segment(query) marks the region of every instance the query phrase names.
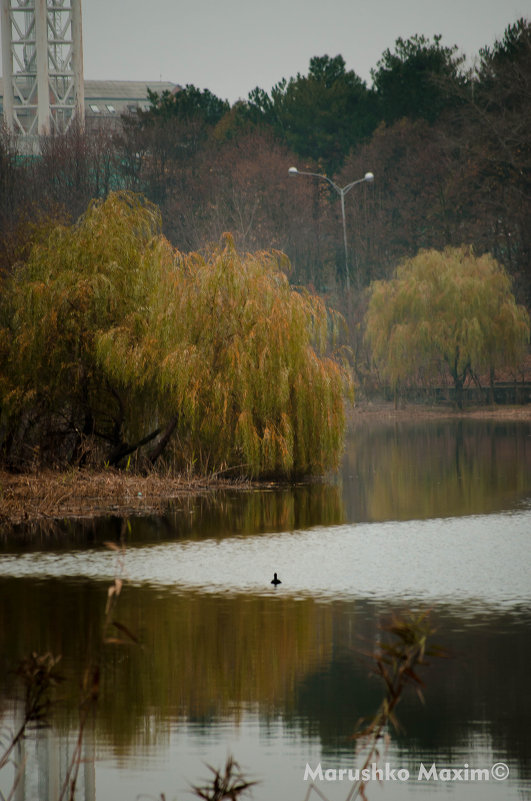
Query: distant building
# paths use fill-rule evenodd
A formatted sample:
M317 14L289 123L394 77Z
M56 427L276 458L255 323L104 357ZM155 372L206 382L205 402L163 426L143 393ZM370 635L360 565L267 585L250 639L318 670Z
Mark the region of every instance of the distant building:
M178 92L181 87L171 82L119 81L96 81L86 80L84 84L85 90L85 101L84 106L85 122L88 129L92 129L102 122L107 123L118 120L123 113L132 113L149 108L148 89L160 95L165 91L172 93Z
M178 85L166 82L118 81L84 81L81 0L0 0L0 25L2 48L2 77L0 81L0 122L18 137L23 149L28 153L39 153L39 137L65 133L74 123L91 130L102 125L115 127L118 123L122 114L148 108L148 87L157 93L178 91Z
M18 137L23 149L28 153L39 153L39 137L65 133L75 123L90 130L105 125L116 125L124 112L132 112L149 107L147 82L131 81L84 81L81 0L0 0L0 26L2 49L2 63L0 85L0 122ZM159 93L166 90L172 92L180 89L175 84L164 82L152 82L149 88Z
M181 87L175 83L156 81L100 81L84 80L84 112L85 124L89 130L101 124L117 123L123 113L134 113L140 109L144 110L149 107L148 94L148 89L160 94L165 91L176 93ZM3 78L0 78L0 121L3 121Z

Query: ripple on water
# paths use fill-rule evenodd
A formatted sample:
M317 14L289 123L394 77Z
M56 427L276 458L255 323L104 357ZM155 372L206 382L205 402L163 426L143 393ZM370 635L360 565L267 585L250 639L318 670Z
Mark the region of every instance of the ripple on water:
M452 601L474 599L504 605L528 603L531 598L531 581L527 567L531 561L531 510L492 515L398 522L352 524L270 534L172 542L128 549L125 558L125 579L135 583L147 583L177 590L191 588L206 592L254 593L308 595L326 598L377 597ZM0 563L0 575L110 580L116 575L118 555L104 548L56 553L34 553L3 557ZM275 570L283 583L276 589L269 584Z

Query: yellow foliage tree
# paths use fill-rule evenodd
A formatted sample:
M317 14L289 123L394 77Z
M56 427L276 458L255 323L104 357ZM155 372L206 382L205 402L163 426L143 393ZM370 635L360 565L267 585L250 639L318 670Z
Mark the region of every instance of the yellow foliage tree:
M525 354L530 332L529 316L524 307L516 304L509 278L501 266L488 253L477 258L469 247L421 251L416 257L404 261L398 268L392 280L375 282L372 286L366 320L366 338L371 347L374 360L382 374L396 390L400 383L414 382L427 386L447 370L453 379L458 405L462 406L462 390L467 376L496 368L519 365Z
M337 463L344 426L343 396L352 387L346 364L327 353L338 323L316 296L291 288L284 271L288 261L281 253L238 254L229 235L206 255L176 253L161 234L158 209L132 193L113 193L104 201L94 202L74 226L55 226L5 284L0 308L1 412L0 433L5 451L18 452L29 445L65 460L78 461L98 442L99 457L114 465L141 449L153 463L164 452L176 468L191 468L203 472L231 469L243 475L290 475L321 472Z

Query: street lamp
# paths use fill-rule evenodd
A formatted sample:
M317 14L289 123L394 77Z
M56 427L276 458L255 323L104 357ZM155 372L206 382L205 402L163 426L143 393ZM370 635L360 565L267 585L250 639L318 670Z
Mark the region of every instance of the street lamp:
M345 205L345 195L356 185L365 182L369 183L374 181L374 176L372 172L367 172L363 178L354 181L341 188L325 175L304 171L300 171L295 167L290 167L288 172L290 176L302 175L306 175L318 178L327 181L340 196L341 200L341 205L345 259L345 264L347 292L350 292L350 278L348 260L347 233L346 230Z

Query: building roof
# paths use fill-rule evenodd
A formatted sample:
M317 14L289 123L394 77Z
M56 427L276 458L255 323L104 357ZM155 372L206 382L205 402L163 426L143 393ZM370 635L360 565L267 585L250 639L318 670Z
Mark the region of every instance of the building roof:
M152 82L140 81L100 81L84 80L85 108L85 118L88 123L104 118L116 117L126 112L134 112L139 108L145 110L149 108L148 89L160 94L165 91L174 92L180 88L176 83L156 81Z
M176 84L169 82L153 81L155 82L143 81L102 81L84 80L84 86L85 100L92 99L133 101L142 102L146 100L148 95L148 88L160 94L163 90L172 92L179 88Z
M160 94L165 91L174 92L182 88L176 83L160 81L125 81L103 80L84 80L85 114L90 117L118 115L126 111L132 111L138 108L148 108L148 88ZM0 114L3 106L3 78L0 78Z

